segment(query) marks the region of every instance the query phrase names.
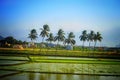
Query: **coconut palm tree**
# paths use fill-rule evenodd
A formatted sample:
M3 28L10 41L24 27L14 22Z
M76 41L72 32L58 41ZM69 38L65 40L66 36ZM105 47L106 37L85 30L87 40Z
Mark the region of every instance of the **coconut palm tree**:
M64 34L65 36L65 34L63 30L61 29L59 29L57 35L56 37L55 35L54 41L58 41L57 44L58 46L59 44L59 42L63 42L65 38ZM56 49L57 49L57 48L56 47Z
M82 30L82 35L79 36L80 41L83 41L83 49L84 47L84 43L87 39L87 31L85 29L83 32Z
M37 37L37 33L36 29L33 29L29 32L31 33L27 35L30 35L27 37L31 39L31 42L33 42L33 39L34 41Z
M43 28L39 28L42 30L40 34L41 37L43 37L42 42L43 43L44 42L44 38L47 37L48 37L50 29L48 25L46 24L42 26L44 27Z
M48 39L45 40L48 41L51 43L53 40L54 42L54 37L52 33L50 33Z
M101 42L103 38L102 37L100 33L98 31L94 36L94 43L95 41L94 48L95 48L97 41Z
M77 42L74 40L75 36L73 33L74 32L70 32L68 35L68 37L69 38L65 39L65 44L66 42L69 46L69 44L73 45Z
M28 38L30 38L32 43L33 43L33 39L34 41L37 37L37 33L36 29L33 29L29 32L31 33L27 35L29 35ZM30 61L32 61L32 60L28 54L27 56Z
M87 34L87 39L89 42L89 49L90 47L91 42L94 40L94 35L95 35L94 31L91 31L91 32Z

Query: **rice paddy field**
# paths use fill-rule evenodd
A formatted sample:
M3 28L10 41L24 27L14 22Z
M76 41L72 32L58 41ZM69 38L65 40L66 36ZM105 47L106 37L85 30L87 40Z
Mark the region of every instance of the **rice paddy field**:
M92 52L86 51L76 51L58 50L59 51L53 50L45 50L39 51L39 49L28 49L24 50L4 49L0 49L0 80L41 80L120 80L120 63L119 54L115 54L114 52L100 52L94 51L96 52L90 51Z

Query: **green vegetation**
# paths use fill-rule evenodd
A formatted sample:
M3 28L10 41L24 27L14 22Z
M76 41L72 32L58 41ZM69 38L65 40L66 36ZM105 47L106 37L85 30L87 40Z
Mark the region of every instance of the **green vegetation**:
M58 36L55 36L54 40L57 41L58 41L57 44L58 46L60 41L61 42L64 42L65 38L65 34L63 30L61 29L59 29L57 35Z
M0 62L5 64L0 64L1 65L0 68L2 70L21 71L22 72L37 72L52 73L75 74L80 74L97 75L116 75L114 76L118 75L119 77L120 71L119 69L120 63L119 61L120 55L119 53L112 52L98 51L82 50L81 51L79 50L59 50L56 51L54 48L49 50L45 49L45 48L40 51L40 49L34 48L36 49L27 48L23 50L10 48L0 48Z
M37 36L37 33L35 29L32 29L30 32L29 36L27 37L30 38L33 43L33 40L36 40Z
M18 40L11 36L9 36L1 40L0 41L0 47L8 48L12 48L14 45L19 44L19 45L23 44L27 44L29 42Z
M86 57L101 58L108 58L119 59L120 58L120 54L115 52L109 52L107 51L108 52L104 51L88 51L90 50L86 51L76 51L72 50L74 51L64 50L57 50L57 53L55 49L50 49L49 51L46 49L42 49L42 51L39 50L41 49L26 49L22 50L10 49L1 49L0 52L1 55L7 55L5 54L10 55L15 55L24 56L29 55L29 56L33 55L40 56L58 56L73 57Z
M49 38L45 40L48 41L51 43L53 40L54 42L54 37L52 33L50 33L48 37Z
M75 44L77 42L74 40L75 36L73 33L74 32L70 32L68 35L68 37L69 38L65 39L65 43L69 44L67 45L71 44L71 46Z
M48 25L46 23L44 26L43 24L43 28L44 29L40 28L42 30L40 34L41 37L43 37L42 42L43 43L44 42L44 38L47 37L48 37L50 29Z
M100 33L98 31L94 36L94 43L95 41L94 48L95 48L97 41L100 41L100 43L102 39L103 39Z
M73 47L73 50L77 48L74 48L74 47L78 47L75 44L76 43L76 40L74 39L75 38L75 36L73 32L71 32L68 34L67 38L65 37L65 33L64 30L61 29L58 30L57 35L53 36L53 34L50 32L50 28L49 25L47 25L47 24L43 25L43 28L40 28L41 32L40 32L40 35L42 37L42 42L41 43L39 42L38 43L35 43L33 41L36 40L38 36L37 35L38 35L36 29L32 29L28 35L28 38L30 38L31 39L31 43L24 41L23 43L21 40L17 40L10 36L2 40L0 40L0 47L7 47L7 48L12 48L14 45L17 45L19 47L19 45L23 46L24 48L29 47L29 48L40 48L41 49L41 48L45 48L48 47L48 43L44 42L44 38L47 37L46 41L49 41L52 45L53 45L53 47L49 46L50 48L53 48L54 47L56 50L59 49L59 50L63 50L66 49L66 43L68 46L69 44ZM88 46L84 47L84 43L87 41L89 42L89 49L90 49L90 43L93 41L94 41L95 45L94 45L94 50L95 50L96 45L97 41L102 41L103 38L102 38L102 35L100 34L100 32L98 32L95 34L95 32L94 31L91 31L90 33L87 33L87 30L82 31L82 33L79 38L80 38L80 41L83 41L83 46L85 51L86 50L86 48ZM54 43L55 42L57 41L57 44L56 43ZM28 46L28 43L29 43L29 46ZM75 46L73 47L74 44ZM53 42L52 44L51 42ZM77 49L78 51L79 49Z
M82 35L80 35L79 39L80 37L80 41L83 41L83 49L84 47L84 43L87 39L87 31L85 29L82 33Z

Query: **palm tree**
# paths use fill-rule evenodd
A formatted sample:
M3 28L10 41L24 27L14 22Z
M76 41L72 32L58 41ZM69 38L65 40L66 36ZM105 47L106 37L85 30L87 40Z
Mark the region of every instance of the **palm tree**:
M94 48L95 48L97 41L101 42L103 38L102 37L100 33L98 31L94 36L94 43L95 41Z
M92 31L87 35L87 39L89 42L89 49L90 47L91 42L94 40L94 35L95 35L94 31Z
M42 26L44 27L43 28L39 28L42 30L40 34L41 37L43 37L42 42L43 43L44 42L44 38L47 37L48 37L50 29L48 25L46 24Z
M54 37L52 33L50 33L48 39L45 40L48 41L51 43L53 40L54 42Z
M66 42L69 46L69 44L73 45L77 42L74 40L75 36L73 33L74 32L70 32L68 35L68 37L69 38L65 39L65 44Z
M80 41L83 41L83 49L84 47L84 43L87 39L87 31L85 29L83 32L82 30L82 35L79 36Z
M57 35L58 36L55 36L54 40L57 41L58 41L57 44L58 45L60 41L63 42L65 38L64 34L65 36L65 34L63 30L61 29L59 29ZM56 49L57 49L57 48L56 47Z
M29 35L28 38L30 38L32 43L33 43L33 39L34 41L37 37L37 33L36 29L33 29L29 32L31 33L27 35ZM32 61L29 55L27 55L28 59L31 61Z
M31 39L31 41L32 43L34 39L35 40L37 38L37 34L36 29L33 29L29 32L31 33L27 35L30 35L27 37Z

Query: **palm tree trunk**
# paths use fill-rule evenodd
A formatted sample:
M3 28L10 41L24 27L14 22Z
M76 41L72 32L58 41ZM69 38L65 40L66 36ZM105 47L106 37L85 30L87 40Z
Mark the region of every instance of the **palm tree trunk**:
M89 41L89 52L90 52L91 49L90 48L91 41ZM88 57L90 54L90 53L88 53Z
M96 46L97 41L95 41L94 47L94 51Z
M44 42L44 38L43 36L42 43Z
M84 40L83 42L83 50L84 48Z
M91 40L90 42L89 40L89 50L90 48Z
M29 54L27 54L27 59L28 57L29 61L32 61L32 59L31 59ZM30 47L34 47L31 45L33 43L33 39L31 39L31 42ZM33 50L34 52L34 48L32 48Z
M59 41L57 43L56 50L57 52L57 46L58 48Z
M49 49L48 43L49 43L47 40L47 53ZM51 42L50 41L50 43L51 43Z
M42 44L44 41L44 36L42 39L42 42L40 46L40 53L42 50Z

